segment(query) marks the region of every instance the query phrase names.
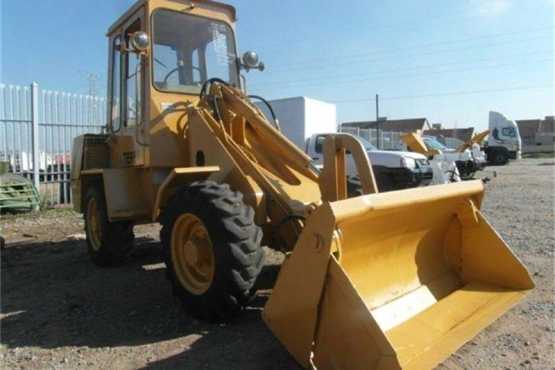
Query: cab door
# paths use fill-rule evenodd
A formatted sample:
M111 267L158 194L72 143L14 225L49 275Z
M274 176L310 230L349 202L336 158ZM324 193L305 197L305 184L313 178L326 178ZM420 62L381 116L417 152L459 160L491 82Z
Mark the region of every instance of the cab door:
M111 39L110 98L109 110L110 129L113 134L110 142L112 163L114 167L126 167L145 166L148 154L148 144L145 132L147 112L145 103L147 99L145 59L132 50L131 38L134 33L140 31L145 31L145 12L143 6L124 24L119 31L114 33Z

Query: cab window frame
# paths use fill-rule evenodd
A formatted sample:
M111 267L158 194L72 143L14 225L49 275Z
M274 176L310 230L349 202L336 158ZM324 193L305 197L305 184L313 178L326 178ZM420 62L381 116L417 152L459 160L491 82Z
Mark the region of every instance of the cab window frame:
M132 51L130 43L131 35L128 31L138 24L138 31L145 31L144 14L137 13L135 16L130 18L123 28L121 37L121 41L127 50L121 54L122 58L121 75L122 93L123 100L121 104L122 116L122 126L126 128L133 128L141 126L144 115L144 103L146 100L146 90L145 86L146 76L145 67L144 63L138 54ZM135 79L132 83L135 91L130 92L138 102L139 106L133 107L136 109L130 108L129 95L129 86L131 79ZM132 62L132 57L136 58L138 68L134 71L130 71L129 67ZM129 117L130 109L133 110L135 115L133 124L128 123L133 120ZM134 96L137 91L139 96ZM139 75L135 75L138 71Z
M121 32L117 32L110 38L109 75L109 115L108 119L109 125L109 132L116 133L122 129L124 120L122 103L123 89L123 81L122 77L123 67L123 53L121 49L123 45L122 36ZM115 99L119 99L117 106L117 119L118 123L115 127L114 110L114 103ZM119 51L116 47L116 43L119 43ZM115 67L117 60L117 72ZM117 85L117 92L115 88Z
M150 16L150 31L151 29L149 60L150 83L153 89L158 92L164 94L176 94L188 96L200 96L200 93L194 93L178 91L166 90L160 89L157 85L155 79L155 73L154 69L155 61L154 49L155 31L154 17L160 12L167 11L175 13L203 19L223 24L229 31L233 39L231 43L236 59L234 69L236 72L236 87L240 89L241 87L241 70L239 60L236 34L232 24L224 20L212 18L197 14L184 13L176 10L163 7L159 7L153 11Z

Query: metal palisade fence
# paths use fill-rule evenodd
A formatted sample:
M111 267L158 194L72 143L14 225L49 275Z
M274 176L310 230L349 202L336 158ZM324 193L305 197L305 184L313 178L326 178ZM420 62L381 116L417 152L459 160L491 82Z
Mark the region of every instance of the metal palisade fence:
M363 129L352 127L343 127L340 132L348 133L353 135L364 139L369 142L376 147L382 150L406 150L406 147L401 138L402 132L387 131L374 129Z
M21 86L0 84L0 161L8 162L10 171L32 180L42 197L42 201L48 205L65 204L71 203L70 186L71 150L73 140L76 136L86 133L100 133L105 125L106 117L106 105L105 98L86 95L40 89L38 84L34 83L29 86Z

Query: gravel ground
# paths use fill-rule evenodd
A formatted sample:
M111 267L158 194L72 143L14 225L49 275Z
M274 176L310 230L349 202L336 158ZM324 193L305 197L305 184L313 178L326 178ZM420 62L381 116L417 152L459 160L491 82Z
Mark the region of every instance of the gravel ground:
M124 267L98 270L88 259L83 239L81 218L70 210L64 209L28 216L1 216L0 230L8 245L2 250L1 268L2 288L0 363L7 369L297 369L294 362L261 321L260 313L276 275L280 255L273 252L259 282L260 295L239 319L227 325L214 325L197 321L185 315L173 297L165 278L157 238L158 227L150 225L136 228L138 246ZM538 286L525 300L450 357L438 369L553 369L554 337L554 195L555 161L551 159L527 159L502 167L489 167L488 172L497 171L497 177L487 185L484 212L498 231L528 267Z

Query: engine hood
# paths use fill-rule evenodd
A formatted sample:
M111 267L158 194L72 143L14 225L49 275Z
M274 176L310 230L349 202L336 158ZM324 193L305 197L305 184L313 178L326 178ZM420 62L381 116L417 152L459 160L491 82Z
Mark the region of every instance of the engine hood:
M423 155L418 153L413 152L401 151L392 151L374 150L370 150L368 151L367 151L369 156L385 156L399 158L409 158L417 160L424 160L428 159Z
M411 159L420 163L420 164L427 163L427 158L423 155L418 153L401 151L392 151L374 150L370 150L366 152L373 166L379 166L391 168L403 168L402 159Z

